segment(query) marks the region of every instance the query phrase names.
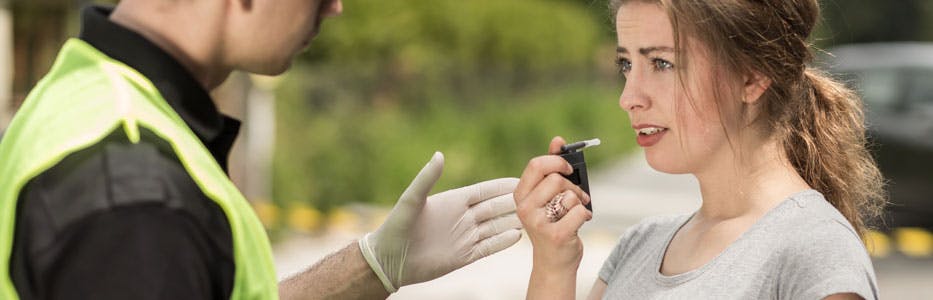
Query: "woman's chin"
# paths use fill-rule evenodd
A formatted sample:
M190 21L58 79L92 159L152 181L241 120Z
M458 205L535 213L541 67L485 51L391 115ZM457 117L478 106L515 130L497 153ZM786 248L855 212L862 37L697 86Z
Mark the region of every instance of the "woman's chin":
M650 151L646 151L645 158L651 168L659 172L670 174L683 174L690 173L688 169L683 162L672 157L658 153L654 153Z

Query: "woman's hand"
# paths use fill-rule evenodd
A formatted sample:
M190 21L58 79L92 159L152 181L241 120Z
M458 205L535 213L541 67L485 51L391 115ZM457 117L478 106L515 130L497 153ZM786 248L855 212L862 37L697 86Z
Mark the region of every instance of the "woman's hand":
M544 296L551 298L573 298L577 269L582 258L583 244L576 233L583 223L592 218L592 213L582 205L590 202L590 197L577 186L562 176L571 174L573 170L569 163L557 155L565 141L559 137L555 137L550 144L549 151L551 155L541 156L530 160L523 173L514 194L517 213L533 245L533 268L528 293L528 299Z

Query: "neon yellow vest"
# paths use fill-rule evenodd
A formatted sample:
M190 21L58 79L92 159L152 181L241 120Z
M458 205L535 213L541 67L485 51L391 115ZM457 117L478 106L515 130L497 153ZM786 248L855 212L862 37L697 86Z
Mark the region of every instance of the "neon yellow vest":
M48 75L43 78L29 95L8 129L0 145L0 299L18 299L10 277L10 258L14 233L16 208L19 192L29 180L58 163L68 155L97 143L116 130L124 130L132 143L139 143L140 126L150 130L170 144L181 162L205 195L212 199L224 210L232 231L235 268L235 277L231 299L277 299L277 282L269 243L264 229L248 203L222 170L207 149L164 99L150 81L135 70L107 56L81 40L73 39L66 42Z

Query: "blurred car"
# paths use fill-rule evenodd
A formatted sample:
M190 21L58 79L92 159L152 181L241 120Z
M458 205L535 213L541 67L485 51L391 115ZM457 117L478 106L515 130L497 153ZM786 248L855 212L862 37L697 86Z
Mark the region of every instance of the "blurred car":
M886 214L884 227L919 227L933 230L933 43L877 43L844 45L829 50L830 55L823 57L823 61L832 73L844 80L862 96L866 109L866 119L873 153L882 172L888 181L887 189L891 202Z

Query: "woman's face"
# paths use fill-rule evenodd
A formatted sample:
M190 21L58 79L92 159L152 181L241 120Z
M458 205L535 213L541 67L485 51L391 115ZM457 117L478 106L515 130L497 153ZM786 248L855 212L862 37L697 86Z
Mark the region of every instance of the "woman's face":
M618 103L628 114L639 144L645 151L648 162L654 169L667 173L699 173L716 163L733 157L723 124L731 124L733 120L721 120L719 107L714 97L714 86L721 86L724 79L713 76L708 57L700 43L688 38L680 45L683 49L680 61L675 57L672 25L665 11L659 5L634 1L623 5L616 16L616 26L618 42L617 54L620 71L627 81ZM727 116L736 116L735 105L722 101L725 105L721 112ZM682 84L677 71L683 71Z

